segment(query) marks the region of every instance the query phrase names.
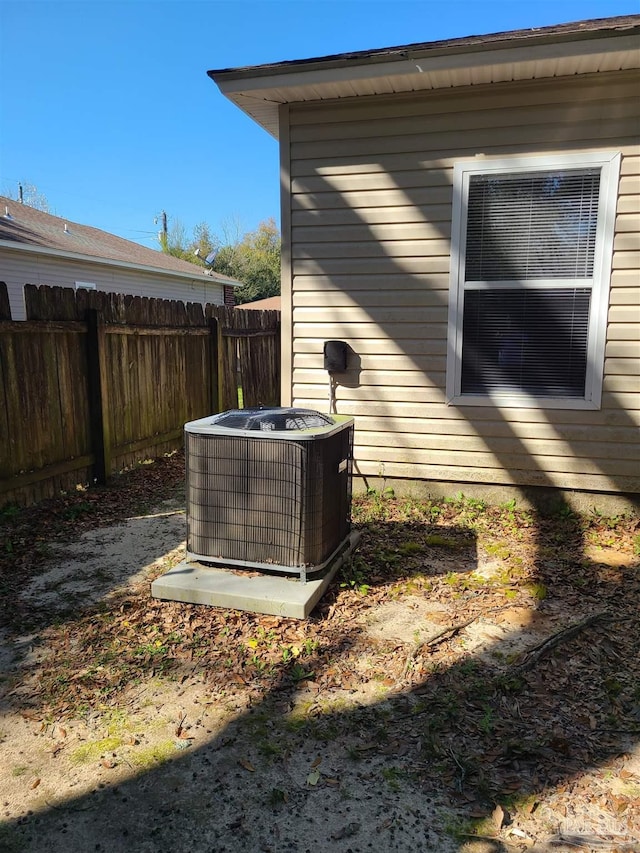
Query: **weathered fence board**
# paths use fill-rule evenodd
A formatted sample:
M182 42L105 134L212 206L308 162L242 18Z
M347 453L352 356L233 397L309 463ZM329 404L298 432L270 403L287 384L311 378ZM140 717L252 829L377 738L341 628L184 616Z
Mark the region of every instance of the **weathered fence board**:
M11 312L8 294L8 289L5 282L0 282L0 321L7 321L11 320Z
M256 320L258 328L251 327L247 321L252 321L248 311L235 312L235 316L241 318L242 327L237 331L249 333L238 337L238 351L244 400L244 405L248 407L277 404L280 398L279 378L280 374L280 349L278 345L274 346L274 341L279 342L280 335L279 312L262 312Z
M109 407L108 391L109 387L109 370L105 350L105 332L98 311L94 309L87 309L86 316L87 327L86 340L86 372L87 378L88 426L94 462L93 471L94 479L101 483L105 483L111 471L111 441L107 414Z
M237 311L226 309L216 311L218 326L218 345L220 352L220 410L237 406L238 392L238 379L237 372L239 367L244 407L278 405L280 398L280 311Z
M60 325L40 324L28 330L25 323L0 323L0 397L4 402L0 419L0 503L4 503L5 495L29 501L54 494L66 487L89 479L88 465L91 461L91 445L87 428L88 420L86 361L84 355L85 333L73 328L66 332L61 331Z
M9 314L3 317L3 299L0 285L0 402L0 463L0 505L11 500L30 502L53 495L80 482L103 481L112 473L141 459L180 447L184 422L238 405L238 375L242 386L245 406L279 404L279 312L237 312L228 307L165 301L83 290L25 286L28 322L12 323Z

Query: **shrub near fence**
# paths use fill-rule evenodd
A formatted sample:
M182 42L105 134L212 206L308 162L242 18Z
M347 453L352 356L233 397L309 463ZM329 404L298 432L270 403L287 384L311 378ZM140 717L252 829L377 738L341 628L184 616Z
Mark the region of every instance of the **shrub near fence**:
M278 405L280 391L279 346L280 312L238 312L226 307L133 297L94 291L25 286L27 322L11 322L4 284L0 283L0 505L10 501L28 503L52 496L79 483L104 482L110 474L140 460L173 450L182 445L182 428L186 421L238 406L238 363L245 405Z

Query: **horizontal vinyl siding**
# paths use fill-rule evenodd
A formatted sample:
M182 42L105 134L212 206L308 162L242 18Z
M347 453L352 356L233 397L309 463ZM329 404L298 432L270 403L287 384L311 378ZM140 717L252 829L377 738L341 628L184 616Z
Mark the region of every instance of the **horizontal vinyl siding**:
M75 288L75 281L95 283L97 290L188 302L223 304L223 286L213 282L183 279L135 270L131 270L38 255L31 253L21 253L0 248L0 280L7 284L13 320L25 320L23 289L24 284L57 286Z
M292 106L289 111L291 276L292 362L292 403L326 410L329 386L322 362L322 343L329 338L347 340L354 352L352 368L337 389L337 411L356 416L356 470L363 475L484 483L557 486L569 489L640 492L640 355L638 343L640 331L640 147L637 143L637 77L628 73L481 88L467 91L361 99L342 103ZM590 151L622 151L601 411L454 407L446 405L445 389L453 166L458 159L477 155L496 156Z

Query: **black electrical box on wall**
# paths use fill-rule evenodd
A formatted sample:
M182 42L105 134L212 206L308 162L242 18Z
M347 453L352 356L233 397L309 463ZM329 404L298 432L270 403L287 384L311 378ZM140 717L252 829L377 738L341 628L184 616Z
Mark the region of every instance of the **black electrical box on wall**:
M347 368L348 345L344 341L332 340L324 342L324 369L331 373L338 373L345 372Z

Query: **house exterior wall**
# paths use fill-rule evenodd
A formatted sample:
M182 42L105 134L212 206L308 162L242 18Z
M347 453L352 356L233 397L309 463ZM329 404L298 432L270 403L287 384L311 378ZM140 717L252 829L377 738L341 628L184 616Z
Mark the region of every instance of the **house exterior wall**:
M0 280L7 284L13 320L25 320L25 311L23 289L25 284L58 286L75 288L75 281L95 283L97 290L188 302L224 304L223 286L211 281L182 278L103 264L71 260L30 252L16 251L0 247Z
M558 487L567 490L639 492L640 358L640 146L638 142L637 75L625 72L540 81L290 106L281 110L281 171L283 182L283 402L327 410L329 381L323 367L322 344L327 339L345 339L352 349L349 374L339 379L336 411L356 416L355 471L363 476L457 483ZM447 336L454 164L461 159L606 151L622 153L606 339L602 408L593 411L558 408L448 405L446 394Z

